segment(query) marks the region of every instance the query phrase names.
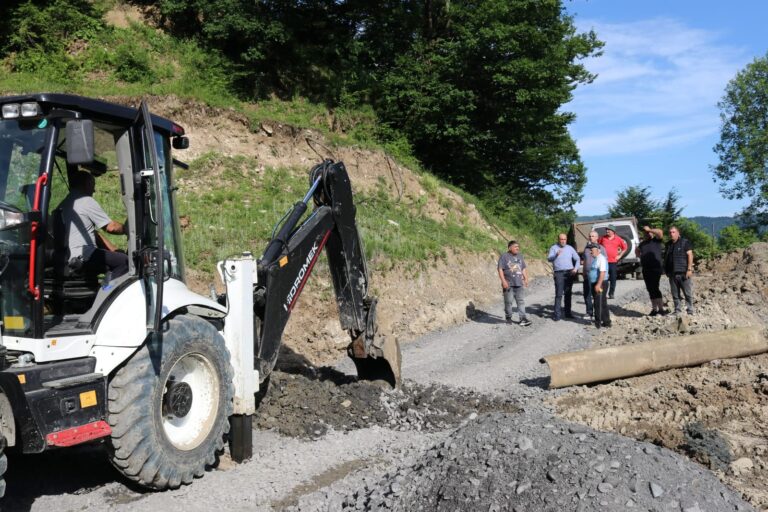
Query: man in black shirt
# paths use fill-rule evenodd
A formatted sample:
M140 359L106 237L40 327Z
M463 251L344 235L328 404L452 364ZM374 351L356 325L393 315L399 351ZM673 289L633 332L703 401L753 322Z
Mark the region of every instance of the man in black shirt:
M659 286L661 277L664 272L663 257L663 233L662 229L643 226L645 237L636 250L636 254L640 258L643 277L652 305L650 316L663 315L669 313L664 308L664 302Z
M693 303L692 277L693 267L693 257L692 246L688 240L680 237L679 229L675 226L670 226L669 231L671 239L670 243L666 246L665 263L665 272L669 280L675 308L675 313L681 313L681 291L685 298L687 312L690 316L694 314Z

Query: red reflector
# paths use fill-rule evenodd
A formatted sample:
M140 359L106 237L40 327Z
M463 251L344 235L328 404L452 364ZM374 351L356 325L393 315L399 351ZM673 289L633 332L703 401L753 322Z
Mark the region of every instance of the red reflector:
M46 436L46 440L49 446L67 447L86 442L95 439L107 436L111 434L111 428L104 420L91 423L61 431L51 433Z

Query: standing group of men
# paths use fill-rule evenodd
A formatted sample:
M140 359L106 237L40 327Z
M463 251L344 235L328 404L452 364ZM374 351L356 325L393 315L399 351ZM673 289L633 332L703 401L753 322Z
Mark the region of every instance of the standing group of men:
M558 242L549 249L547 260L553 264L555 290L555 299L553 320L558 321L562 318L573 318L572 309L572 286L583 260L584 286L583 290L587 316L594 317L596 327L610 327L611 322L606 299L614 299L617 274L617 263L628 249L626 243L622 238L617 236L613 225L609 225L606 230L606 235L600 238L596 231L590 231L589 238L582 258L573 247L567 244L567 235L563 233L558 235Z
M611 321L607 301L614 298L617 276L617 264L628 249L625 241L617 235L614 225L608 225L605 236L601 237L596 231L591 231L583 256L567 243L567 234L558 234L558 242L549 249L547 259L552 263L555 288L555 298L553 320L558 321L564 318L572 318L572 287L583 261L584 286L583 291L587 316L594 318L596 327L611 327ZM663 306L663 300L659 285L660 279L664 273L668 276L676 313L681 313L681 302L684 295L688 315L693 315L693 297L692 286L693 254L691 244L680 236L678 228L672 225L669 230L671 240L664 251L662 247L663 231L644 226L645 238L636 251L640 258L645 282L652 304L651 316L668 313ZM506 322L511 323L514 310L513 299L516 304L521 326L532 325L525 312L524 290L529 282L527 267L518 242L513 240L508 243L508 251L500 256L497 267L503 290Z

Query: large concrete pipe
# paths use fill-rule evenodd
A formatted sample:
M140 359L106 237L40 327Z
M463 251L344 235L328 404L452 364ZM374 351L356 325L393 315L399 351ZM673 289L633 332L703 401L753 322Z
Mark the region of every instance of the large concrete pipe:
M698 365L712 360L739 357L768 352L768 341L762 328L741 328L724 331L666 338L629 345L595 349L545 356L540 362L548 364L551 375L550 388L556 388L635 376L676 368Z

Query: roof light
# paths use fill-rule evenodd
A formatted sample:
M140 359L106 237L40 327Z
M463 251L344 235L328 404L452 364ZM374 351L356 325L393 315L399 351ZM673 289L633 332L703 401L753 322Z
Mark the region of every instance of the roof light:
M35 102L21 103L21 117L34 117L38 116L42 113L39 104Z
M20 117L20 104L6 104L2 106L2 117L5 119L12 119Z

